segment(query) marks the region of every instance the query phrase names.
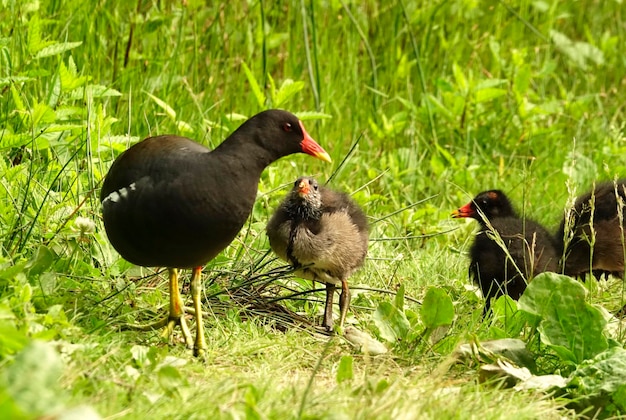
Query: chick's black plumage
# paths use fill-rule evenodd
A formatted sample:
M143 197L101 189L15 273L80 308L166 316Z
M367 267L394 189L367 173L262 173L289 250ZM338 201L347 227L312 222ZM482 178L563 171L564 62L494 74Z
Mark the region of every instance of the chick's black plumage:
M564 274L574 277L583 277L590 272L597 278L610 274L623 278L624 270L624 231L626 227L624 211L626 200L626 178L622 180L599 183L587 193L583 194L576 199L573 207L566 214L560 225L556 238L560 245L560 252L562 260L562 267Z
M113 247L127 260L137 265L168 267L170 272L170 320L167 331L170 335L175 324L181 324L186 341L190 344L177 283L177 268L193 268L192 288L198 328L195 348L197 354L205 348L199 299L201 267L229 245L240 230L251 212L256 196L259 179L264 168L281 157L300 152L328 161L330 157L309 135L297 117L287 111L269 110L253 116L244 123L213 151L186 138L169 135L148 138L131 147L116 159L105 178L100 195L105 228Z
M531 220L519 218L508 198L501 190L491 190L480 193L469 203L453 212L453 217L470 217L479 221L480 228L470 249L470 259L469 276L480 288L486 300L485 312L490 309L490 299L506 294L517 300L525 290L528 281L539 273L549 271L556 272L558 268L558 258L557 249L552 235L539 224Z
M295 183L293 188L270 219L266 230L272 248L279 257L298 269L297 274L303 278L326 283L326 300L324 318L322 325L329 330L333 328L332 311L333 294L339 284L343 288L340 297L340 326L343 326L350 300L350 292L347 280L363 263L367 254L368 238L368 223L365 215L357 204L346 194L320 186L315 179L308 177L301 177Z

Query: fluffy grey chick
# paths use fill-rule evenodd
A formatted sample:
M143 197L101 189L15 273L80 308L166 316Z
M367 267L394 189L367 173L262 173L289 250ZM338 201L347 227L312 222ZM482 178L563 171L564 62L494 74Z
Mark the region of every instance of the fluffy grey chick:
M363 265L368 245L368 224L365 215L358 205L345 193L334 191L319 185L315 179L310 177L301 177L296 180L293 188L270 219L266 229L272 249L279 257L298 269L296 274L303 278L326 283L326 297L324 317L322 325L329 331L333 329L332 310L333 296L338 284L342 288L339 305L340 309L340 327L343 327L350 301L350 292L347 281L352 274Z

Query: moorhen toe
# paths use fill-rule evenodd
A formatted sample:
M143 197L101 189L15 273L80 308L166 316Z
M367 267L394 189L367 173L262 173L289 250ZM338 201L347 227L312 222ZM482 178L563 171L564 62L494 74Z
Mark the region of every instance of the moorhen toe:
M297 276L326 284L326 298L324 315L322 326L329 331L333 329L332 310L333 296L337 285L341 285L339 327L343 327L350 301L350 292L347 281L350 275L362 265L366 256L368 245L368 223L365 215L357 204L346 194L320 186L315 179L308 177L300 177L295 183L293 188L270 219L266 229L272 249L279 257L298 269Z
M105 229L112 245L125 259L137 265L168 267L170 288L170 312L165 333L170 336L176 324L181 325L186 343L191 347L192 341L184 316L184 309L178 286L178 269L193 269L191 288L197 326L194 354L204 356L205 343L200 300L202 266L215 257L235 238L251 212L254 203L261 174L265 167L283 156L301 152L329 162L331 158L309 135L297 117L288 112L280 110L268 110L255 115L246 121L213 151L187 138L168 135L147 138L133 146L119 156L112 165L104 181L100 195Z
M558 254L552 235L538 223L528 219L521 219L514 210L507 196L500 190L491 190L480 193L469 203L452 213L454 218L471 217L479 222L480 228L470 249L471 262L469 269L469 276L480 288L486 300L484 314L490 309L490 299L506 294L517 300L523 293L529 280L541 272L550 271L556 272L558 268Z

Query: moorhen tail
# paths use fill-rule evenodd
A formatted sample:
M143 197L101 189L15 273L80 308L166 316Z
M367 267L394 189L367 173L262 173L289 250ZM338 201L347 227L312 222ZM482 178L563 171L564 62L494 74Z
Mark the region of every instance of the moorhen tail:
M484 314L490 309L490 299L506 294L517 301L527 287L527 281L541 272L550 271L556 272L558 268L558 254L552 235L539 224L531 220L519 218L506 195L500 190L490 190L479 194L469 203L453 212L454 218L469 217L476 219L480 224L480 228L470 249L470 259L469 276L480 288L486 300Z
M368 223L365 215L358 205L346 194L320 186L315 179L308 177L300 177L295 183L293 188L270 219L266 229L271 247L278 256L298 269L296 274L306 279L326 283L326 298L324 316L322 324L329 332L333 329L332 310L333 296L337 286L341 284L339 327L343 327L350 301L350 292L347 281L351 274L363 265L368 246Z
M567 212L558 230L556 239L560 245L563 273L573 277L583 277L588 273L592 273L595 278L599 279L603 276L614 275L623 278L624 270L624 228L626 228L624 209L626 201L626 178L616 181L610 181L597 184L592 190L580 196L576 199L573 207Z
M168 135L147 138L128 149L114 161L104 181L100 197L105 228L110 242L123 258L137 265L168 267L170 283L170 312L165 333L169 336L176 324L181 325L186 343L191 346L192 340L184 318L184 309L178 286L178 269L193 269L191 288L197 326L194 354L203 355L206 345L204 337L200 299L202 266L215 257L235 238L251 212L254 203L261 174L266 166L284 156L301 152L329 162L331 158L309 135L297 117L287 111L270 110L259 113L246 121L213 151L187 138Z

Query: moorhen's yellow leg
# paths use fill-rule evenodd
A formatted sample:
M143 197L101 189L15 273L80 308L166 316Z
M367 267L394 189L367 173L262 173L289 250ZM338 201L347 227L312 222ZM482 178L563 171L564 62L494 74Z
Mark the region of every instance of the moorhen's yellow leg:
M196 320L196 339L194 349L194 355L203 358L206 356L206 343L204 333L204 328L202 316L201 299L201 293L202 289L201 278L202 267L195 267L193 271L191 283L191 290Z
M330 283L326 283L326 298L324 316L323 320L322 325L327 331L332 331L333 327L333 319L332 321L333 313L333 308L332 308L334 293L336 289L334 285Z
M183 302L180 293L178 282L178 271L174 268L169 268L170 307L170 311L168 321L162 336L167 338L171 337L174 329L178 323L181 327L182 333L187 347L192 348L193 343L190 331L186 323L185 318Z
M339 326L342 330L351 298L350 290L346 279L342 279L342 292L341 292L339 305L340 309L340 319Z

